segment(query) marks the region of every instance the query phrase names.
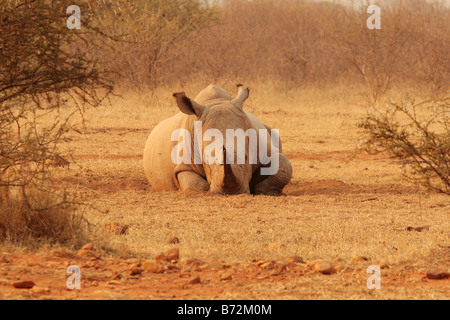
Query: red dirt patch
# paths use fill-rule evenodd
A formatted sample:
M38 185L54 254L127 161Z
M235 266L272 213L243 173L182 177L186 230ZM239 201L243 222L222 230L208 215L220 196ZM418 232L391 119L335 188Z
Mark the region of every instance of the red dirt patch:
M285 261L269 260L254 261L247 263L208 262L196 260L180 260L161 263L161 272L151 272L146 266L149 262L139 259L114 259L94 257L81 257L65 252L30 254L3 252L0 256L0 299L39 299L43 300L60 299L200 299L206 298L213 299L306 299L323 298L324 292L319 288L325 280L333 278L343 289L337 291L337 298L351 298L354 293L370 298L378 298L366 286L367 275L364 265L352 265L348 268L331 275L320 274L306 264L296 263L289 259ZM394 266L389 266L387 271L383 271L382 287L386 292L399 288L410 288L413 294L417 288L430 290L448 287L450 279L430 280L426 278L425 274L398 269ZM81 271L81 289L68 290L67 285L67 268L70 264L79 266ZM16 289L13 284L22 281L35 282L32 289ZM304 292L304 287L291 284L303 282L309 284L314 283L318 286L316 294L311 288ZM256 288L253 292L248 288ZM195 282L189 281L196 278Z

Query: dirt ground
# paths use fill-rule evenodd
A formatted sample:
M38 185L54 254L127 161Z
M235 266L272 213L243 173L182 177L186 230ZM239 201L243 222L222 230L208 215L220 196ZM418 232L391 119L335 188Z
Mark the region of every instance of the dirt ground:
M428 193L404 180L402 166L385 154L369 155L359 148L360 138L356 124L365 113L358 95L348 91L299 91L274 95L272 90L255 85L246 108L273 128L279 128L284 151L292 163L294 171L292 180L281 197L241 195L233 196L173 192L155 193L146 181L142 167L142 151L148 134L157 123L178 111L170 94L162 94L179 89L162 90L160 95L128 93L112 101L111 105L88 111L86 127L76 125L68 149L72 150L75 161L67 168L56 168L63 183L82 201L91 204L78 210L89 222L94 231L92 241L94 249L80 254L77 248L45 248L31 253L27 248L2 248L0 252L0 299L450 299L450 281L448 274L450 263L449 219L450 198L444 195ZM66 281L69 276L66 272L68 265L78 265L81 270L81 290L68 290ZM367 268L372 265L379 266L381 274L381 288L372 290L367 288ZM178 248L179 256L166 262L159 253ZM20 281L33 281L33 288L15 288ZM182 88L193 97L202 87Z
M399 266L382 266L381 288L369 290L366 283L369 276L365 268L368 262L362 259L347 262L337 261L342 268L329 275L321 274L311 265L289 259L282 261L263 260L246 263L227 263L215 261L180 260L175 263L161 263L162 269L161 273L156 273L148 268L145 261L136 258L124 259L93 257L80 258L62 250L36 254L3 253L0 259L1 272L0 277L0 299L37 299L41 300L64 299L191 299L249 299L253 300L278 299L388 299L394 297L398 299L447 299L450 286L449 278L438 280L428 279L424 273ZM69 276L66 272L68 265L78 265L81 269L81 289L68 290L66 283ZM33 281L36 285L30 289L18 289L11 285L22 281ZM194 281L198 277L199 284Z

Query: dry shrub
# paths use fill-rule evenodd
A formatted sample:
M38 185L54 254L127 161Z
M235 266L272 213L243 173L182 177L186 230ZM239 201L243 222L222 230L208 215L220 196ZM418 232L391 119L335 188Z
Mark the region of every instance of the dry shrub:
M20 197L16 197L6 203L0 204L0 242L5 242L35 248L47 244L52 245L57 244L72 247L79 247L88 241L89 236L87 223L81 215L75 213L75 207L70 202L62 201L55 203L55 196L39 192L35 192L31 195L29 195L27 201ZM30 201L34 203L30 206Z
M95 13L96 20L94 28L108 34L109 41L104 41L94 36L91 40L89 52L94 52L103 65L107 66L120 75L116 80L121 80L122 85L127 85L133 88L140 87L147 87L154 89L169 78L172 79L177 76L167 73L166 66L170 65L178 60L184 60L185 50L171 50L176 46L176 42L186 37L195 30L203 28L216 22L216 9L208 5L206 1L190 0L104 0L95 2L89 10ZM96 44L92 48L92 43Z
M373 110L360 125L365 135L365 145L367 151L372 152L386 151L395 159L400 160L407 169L405 173L408 178L430 190L450 195L450 97L442 99L424 101L417 103L413 101L406 103L399 103L391 102L384 112Z
M112 90L112 84L108 77L108 72L97 65L95 60L87 52L77 49L78 44L83 43L95 33L89 26L89 14L82 15L85 31L69 30L66 26L66 9L72 2L63 0L59 1L12 1L0 0L0 207L0 240L8 239L13 242L19 242L33 237L37 243L42 241L68 243L79 236L81 223L73 214L71 202L67 200L64 193L55 192L63 188L60 184L52 182L53 173L51 169L55 162L67 163L59 148L62 143L69 141L68 133L71 128L70 119L75 114L83 115L86 106L98 106ZM79 1L82 10L89 8L88 1Z
M370 30L366 27L368 2L358 9L331 2L318 2L294 0L266 0L250 1L228 0L213 8L204 4L192 7L191 11L175 6L170 7L170 0L165 7L141 9L119 21L115 19L114 29L127 31L132 37L129 42L114 44L114 55L107 62L117 66L123 75L122 81L133 87L145 85L151 87L177 85L184 86L189 83L256 82L260 81L271 82L283 90L308 86L323 87L332 85L365 84L365 92L374 102L391 89L416 88L436 96L449 90L450 80L449 58L450 10L436 2L418 1L380 2L382 23L381 30ZM176 18L169 16L161 21L157 18L165 15L164 10L177 13ZM186 18L188 11L192 17ZM153 4L159 1L149 1Z

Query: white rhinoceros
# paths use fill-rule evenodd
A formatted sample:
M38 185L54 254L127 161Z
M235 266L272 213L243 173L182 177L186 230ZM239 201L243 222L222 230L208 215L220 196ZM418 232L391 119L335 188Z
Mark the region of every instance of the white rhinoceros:
M279 195L292 177L292 167L286 156L281 153L281 144L277 133L250 113L243 110L243 104L249 94L249 89L244 89L239 83L237 95L234 99L223 89L212 84L201 91L194 100L187 98L184 92L174 94L180 112L158 124L153 130L147 140L143 156L145 173L154 191L164 191L192 189L198 191L208 191L220 194L256 194ZM180 151L180 146L189 148ZM181 153L184 160L180 161Z

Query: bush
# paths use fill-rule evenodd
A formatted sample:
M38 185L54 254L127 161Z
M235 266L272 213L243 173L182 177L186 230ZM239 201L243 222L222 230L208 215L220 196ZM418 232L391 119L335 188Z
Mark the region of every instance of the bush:
M45 244L59 244L72 247L79 247L88 241L88 225L82 216L74 213L74 207L70 202L62 201L58 203L54 204L55 198L47 194L35 194L33 201L39 203L40 207L31 207L25 201L17 200L12 200L0 205L0 242L7 242L35 248Z
M99 105L112 89L112 84L108 79L108 72L98 67L97 63L88 53L79 49L79 45L96 32L90 26L90 14L83 15L84 31L71 30L66 27L66 8L71 4L70 0L52 1L48 0L34 1L0 0L0 214L0 239L20 240L26 237L46 238L51 242L57 241L66 242L71 237L70 233L79 227L79 222L72 214L73 208L64 191L56 193L62 187L52 182L52 164L59 163L65 164L68 154L61 154L59 150L60 144L69 140L67 134L70 129L70 119L76 113L82 115L86 107ZM89 5L89 1L78 1L78 5L86 9Z
M402 103L391 102L385 112L372 111L360 125L365 135L365 146L367 151L374 152L387 151L393 158L398 159L407 167L406 176L430 190L450 195L450 97L429 101Z

